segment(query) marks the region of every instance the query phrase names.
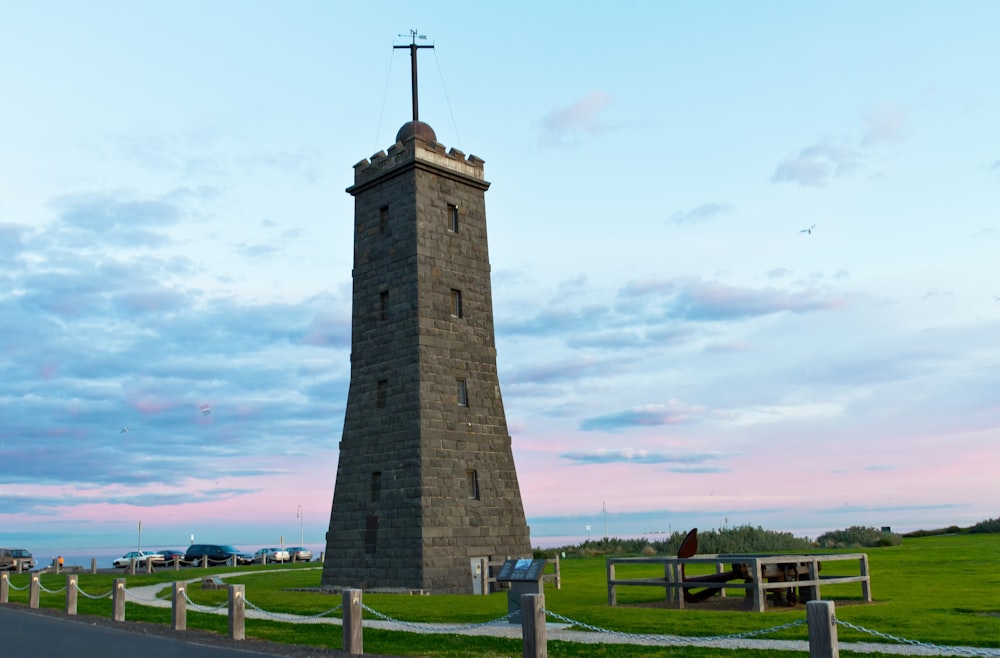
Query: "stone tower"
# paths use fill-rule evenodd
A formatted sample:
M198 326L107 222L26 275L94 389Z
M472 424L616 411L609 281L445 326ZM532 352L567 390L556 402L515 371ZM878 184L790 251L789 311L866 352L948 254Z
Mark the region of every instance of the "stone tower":
M415 119L401 128L392 147L356 164L354 185L346 190L355 197L351 376L322 579L324 588L358 587L370 590L423 590L435 593L473 593L476 567L480 558L530 557L531 548L498 381L487 239L483 159L441 146L430 126Z

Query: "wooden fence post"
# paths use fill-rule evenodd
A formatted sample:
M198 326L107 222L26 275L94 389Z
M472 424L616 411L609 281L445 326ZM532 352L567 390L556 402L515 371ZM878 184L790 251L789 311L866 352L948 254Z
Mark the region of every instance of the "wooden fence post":
M65 609L67 615L77 615L78 590L77 587L78 577L77 575L67 575L66 580L66 590Z
M121 622L125 620L125 598L126 578L115 578L113 581L113 620Z
M229 638L236 640L245 640L245 585L229 585Z
M521 610L523 649L523 658L547 658L546 618L544 608L544 594L522 594L521 599Z
M172 610L171 619L173 630L186 630L186 584L180 580L173 583L172 602Z
M96 574L97 572L97 561L96 557L91 559L91 564L90 573L92 574Z
M5 604L9 602L9 575L5 572L0 572L0 604Z
M832 601L814 600L806 603L808 633L809 639L810 658L839 658L839 647L834 603Z
M362 589L344 589L342 595L342 616L343 652L353 655L363 655L363 636L362 619L363 615L362 598Z
M29 590L29 608L39 608L40 587L39 574L31 574L31 578Z

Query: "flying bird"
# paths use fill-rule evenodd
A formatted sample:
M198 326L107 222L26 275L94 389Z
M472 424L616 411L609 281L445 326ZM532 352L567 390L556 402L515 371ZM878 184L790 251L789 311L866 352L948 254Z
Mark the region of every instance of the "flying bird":
M203 416L207 416L211 415L211 409L209 405L205 404L200 406L200 409Z
M807 228L803 229L798 232L802 233L811 234L816 224L814 223L813 225Z
M125 426L120 430L120 433L126 433L131 431L129 427Z

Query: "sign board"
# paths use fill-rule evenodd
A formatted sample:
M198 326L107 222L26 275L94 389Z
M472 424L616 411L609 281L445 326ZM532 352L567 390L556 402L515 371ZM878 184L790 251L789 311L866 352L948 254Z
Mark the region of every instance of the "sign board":
M495 579L499 581L537 582L541 580L542 574L547 562L545 559L510 559L505 561Z

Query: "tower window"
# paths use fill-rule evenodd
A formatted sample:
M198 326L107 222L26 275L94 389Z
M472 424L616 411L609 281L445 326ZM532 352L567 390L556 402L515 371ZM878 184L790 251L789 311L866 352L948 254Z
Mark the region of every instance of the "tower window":
M379 211L379 234L385 234L387 231L389 208L388 206L382 206Z
M377 471L371 474L370 491L370 502L376 502L379 500L381 491L381 479L382 473Z
M467 382L465 378L456 379L457 395L457 404L464 407L468 407L468 399Z
M453 289L451 291L451 315L459 318L463 317L462 300L462 291Z
M449 231L456 233L459 231L459 213L457 205L448 204L447 208L448 212Z
M381 291L379 294L379 309L378 314L379 320L386 320L388 314L389 298L389 291Z
M377 536L380 523L380 517L373 515L367 517L364 538L365 553L368 555L375 555L377 548Z
M478 483L478 477L476 469L471 469L466 471L466 481L468 498L477 500L480 499L480 495Z
M376 393L376 408L383 408L386 406L387 390L387 380L381 380L377 382Z

